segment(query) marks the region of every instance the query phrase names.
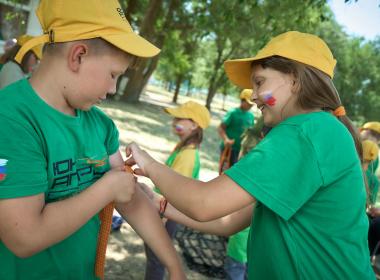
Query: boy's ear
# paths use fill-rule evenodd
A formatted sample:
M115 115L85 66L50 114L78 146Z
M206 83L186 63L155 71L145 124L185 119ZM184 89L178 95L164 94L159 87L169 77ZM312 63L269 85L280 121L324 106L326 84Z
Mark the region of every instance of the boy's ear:
M67 60L68 58L68 65L71 71L76 72L78 71L83 61L84 57L88 55L88 47L86 44L82 43L75 43L69 48Z

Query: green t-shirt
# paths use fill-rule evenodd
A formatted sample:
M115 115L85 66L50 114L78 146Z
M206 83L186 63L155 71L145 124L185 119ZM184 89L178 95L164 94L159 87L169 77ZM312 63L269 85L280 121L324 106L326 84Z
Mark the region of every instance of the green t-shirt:
M247 227L247 228L229 237L228 241L227 250L227 255L236 261L240 262L241 263L246 263L247 261L247 244L249 233L249 227Z
M257 146L230 169L226 171L227 175L257 200L253 215L248 243L248 269L249 279L375 279L370 263L367 243L368 221L365 210L366 202L366 193L361 166L352 137L346 127L336 118L327 112L316 112L291 117L274 127Z
M369 202L374 205L376 203L378 191L379 189L379 183L378 179L376 175L376 171L379 163L379 158L376 158L375 160L370 163L366 172L367 181L369 190Z
M6 175L0 182L0 199L28 196L44 193L46 204L67 198L77 194L92 184L110 169L109 156L117 152L119 146L118 137L118 132L113 122L103 113L95 107L88 111L78 111L76 116L65 115L49 106L35 93L27 80L23 79L11 85L0 92L0 155L3 165L2 173ZM77 231L64 240L31 257L22 259L17 257L0 242L0 279L14 280L33 279L95 279L94 270L97 238L100 222L97 214Z
M228 138L236 140L235 141L232 147L235 150L239 151L241 146L241 137L244 131L249 127L253 126L254 122L254 115L249 111L244 111L239 108L236 108L229 111L223 118L222 122L226 127L226 133ZM224 144L222 141L221 146L222 150L224 148Z

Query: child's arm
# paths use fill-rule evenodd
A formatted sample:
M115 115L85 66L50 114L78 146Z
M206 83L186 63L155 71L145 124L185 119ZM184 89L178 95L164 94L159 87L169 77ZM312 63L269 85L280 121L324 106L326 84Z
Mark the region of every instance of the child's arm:
M244 229L250 225L253 212L255 205L251 204L244 208L231 214L218 219L207 222L200 222L193 219L187 216L181 212L169 203L168 203L164 212L164 216L169 219L186 226L202 232L223 236L229 236L240 231ZM154 192L147 186L145 184L139 183L139 187L145 192L156 208L156 211L158 211L160 207L160 202L164 197Z
M148 245L167 268L171 279L186 279L182 269L180 260L171 241L155 208L150 202L146 195L138 188L136 188L136 192L132 200L128 203L117 203L116 208L120 214L124 217L137 233ZM111 166L116 166L125 165L120 154L120 157L111 161Z
M0 238L5 245L15 254L20 257L28 257L47 248L63 240L73 233L86 223L89 219L99 212L104 206L115 199L120 202L127 202L131 199L134 192L135 180L133 176L120 169L107 172L103 177L78 195L56 202L45 204L45 199L44 194L8 199L0 199Z
M173 206L188 216L198 221L204 222L214 220L223 217L239 210L255 202L255 198L247 192L226 175L222 175L208 182L203 182L187 178L178 174L166 166L157 162L144 151L141 150L134 142L127 147L127 155L133 155L133 157L127 160L128 165L138 164L140 168L137 172L142 175L148 176Z

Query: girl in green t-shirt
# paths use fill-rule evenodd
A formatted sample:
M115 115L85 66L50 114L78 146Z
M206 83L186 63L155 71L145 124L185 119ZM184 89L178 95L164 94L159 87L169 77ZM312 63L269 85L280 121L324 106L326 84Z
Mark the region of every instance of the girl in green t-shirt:
M209 125L210 119L210 115L207 108L195 102L189 101L178 107L174 108L166 108L165 112L172 116L173 120L172 124L173 132L179 139L179 141L165 163L168 167L182 175L189 178L198 179L200 168L199 147L203 138L203 130ZM159 280L164 279L165 270L164 266L150 248L144 243L147 260L146 264L145 279L153 280ZM169 236L173 238L177 228L176 222L168 219L165 223L165 226ZM155 188L156 193L160 193L159 189Z
M135 144L127 146L128 165L138 164L137 174L148 176L170 203L165 212L166 216L194 228L215 234L230 235L250 225L250 233L247 246L249 279L375 279L370 263L367 244L368 222L366 214L366 191L361 164L362 149L357 130L346 115L338 93L332 82L336 61L326 43L315 35L292 31L276 36L253 57L226 61L224 65L227 75L231 81L242 88L253 87L253 100L262 113L265 125L273 127L264 139L249 153L222 175L208 182L197 181L181 176L155 160Z

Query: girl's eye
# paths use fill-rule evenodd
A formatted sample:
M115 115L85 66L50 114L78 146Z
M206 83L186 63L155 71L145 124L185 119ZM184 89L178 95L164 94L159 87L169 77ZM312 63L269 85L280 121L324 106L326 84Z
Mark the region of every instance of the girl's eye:
M261 86L263 82L260 80L259 81L255 81L255 83L256 87L260 87Z

